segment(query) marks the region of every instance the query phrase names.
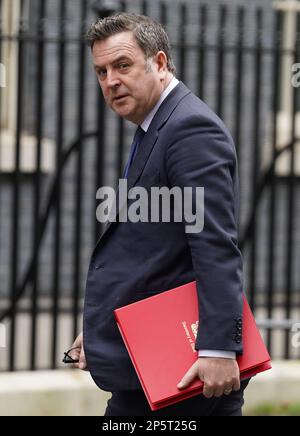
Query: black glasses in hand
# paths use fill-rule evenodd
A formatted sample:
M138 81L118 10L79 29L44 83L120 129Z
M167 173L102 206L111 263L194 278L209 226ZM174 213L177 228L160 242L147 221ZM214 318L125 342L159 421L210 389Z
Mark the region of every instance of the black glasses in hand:
M81 350L81 347L75 347L73 348L72 348L66 352L64 352L64 357L62 360L63 363L68 364L72 364L77 363L79 362L79 358L80 352L75 352L75 350Z

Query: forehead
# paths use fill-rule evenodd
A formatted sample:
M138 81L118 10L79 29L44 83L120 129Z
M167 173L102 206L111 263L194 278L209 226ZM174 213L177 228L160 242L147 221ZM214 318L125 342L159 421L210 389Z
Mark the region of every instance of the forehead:
M139 46L134 36L133 32L128 31L116 34L109 37L102 41L95 41L92 52L93 60L94 64L98 66L103 65L114 62L115 59L122 57L136 58L138 55L144 56L143 52Z

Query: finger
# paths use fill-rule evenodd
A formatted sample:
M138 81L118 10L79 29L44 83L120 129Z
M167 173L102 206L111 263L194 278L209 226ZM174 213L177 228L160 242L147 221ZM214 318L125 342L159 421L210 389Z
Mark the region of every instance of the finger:
M79 360L74 362L71 364L72 369L73 368L80 369L80 355L75 356L73 357Z
M204 384L203 393L204 397L208 399L211 399L214 395L214 388L212 384L208 382L205 382Z
M226 388L223 384L220 383L216 385L214 389L213 396L219 398L222 396L223 396L224 392Z
M192 382L197 376L198 373L196 364L195 366L194 364L190 369L184 376L181 381L177 386L178 389L183 389L189 386Z
M76 348L80 346L81 346L81 345L78 338L76 338L76 339L73 343L71 347L72 348Z
M83 370L87 368L87 366L84 350L82 346L79 360L79 367L82 371Z
M79 347L81 348L82 344L82 334L79 334L75 340L72 346L72 348Z
M231 385L226 385L225 389L224 390L223 395L228 396L232 393L233 389L233 386Z
M233 391L239 391L241 386L240 385L240 380L241 379L237 378L234 383L233 386Z

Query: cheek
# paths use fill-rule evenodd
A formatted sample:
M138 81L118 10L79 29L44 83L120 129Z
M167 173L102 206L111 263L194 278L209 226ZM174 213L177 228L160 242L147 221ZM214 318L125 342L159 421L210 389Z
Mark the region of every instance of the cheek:
M103 94L106 99L108 95L107 88L103 83L102 81L98 80L99 85Z
M141 94L145 96L148 95L149 95L155 90L157 86L157 82L153 76L152 74L146 74L143 78L141 84Z

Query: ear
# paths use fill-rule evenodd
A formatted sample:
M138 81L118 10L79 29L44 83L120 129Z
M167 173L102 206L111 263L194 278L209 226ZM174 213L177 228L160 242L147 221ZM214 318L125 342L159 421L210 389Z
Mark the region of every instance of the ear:
M154 59L159 73L165 74L168 72L167 63L167 58L166 54L162 51L159 51L156 55Z

